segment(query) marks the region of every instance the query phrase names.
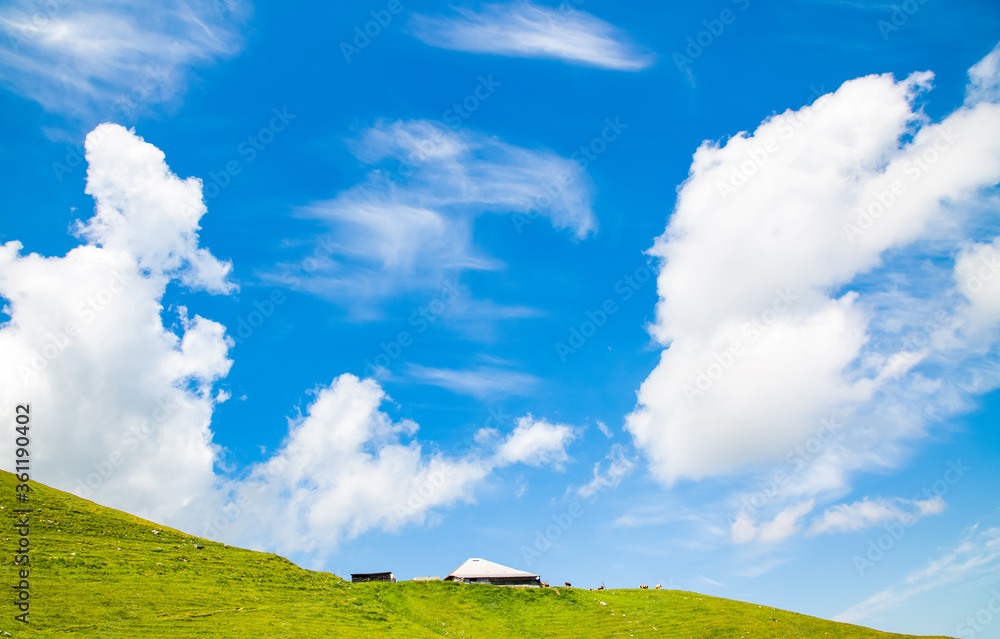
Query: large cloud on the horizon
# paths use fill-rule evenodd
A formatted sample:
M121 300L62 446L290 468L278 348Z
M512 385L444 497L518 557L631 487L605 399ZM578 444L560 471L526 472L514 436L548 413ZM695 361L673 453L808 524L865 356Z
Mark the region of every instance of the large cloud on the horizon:
M216 404L228 398L221 385L232 363L225 326L177 307L162 308L166 287L180 285L179 292L205 290L223 295L234 290L230 264L214 257L199 241L200 221L206 211L198 178L180 179L170 171L160 150L119 125L102 124L87 137L87 191L96 200L95 214L77 230L86 243L61 256L23 255L20 241L0 245L0 294L8 320L0 325L0 348L7 364L0 369L0 401L5 405L32 404L32 479L198 534L290 552L332 547L371 528L394 529L405 523L424 523L438 508L472 499L474 487L498 467L540 459L564 460L570 429L559 426L558 437L525 438L516 431L498 438L493 448L467 452L456 458L422 452L413 422L395 423L380 409L386 395L376 382L343 375L319 390L305 416L290 421L287 441L273 457L233 479L216 473L221 451L213 441L212 420ZM231 509L248 509L251 502L264 513L287 512L301 527L289 526L269 516L249 522ZM12 469L14 440L0 442L3 468ZM516 444L517 455L501 458L498 452Z
M915 73L904 80L878 74L853 80L811 105L770 116L751 133L742 132L723 143L705 142L697 151L667 227L650 252L661 260L656 318L649 331L664 348L656 368L644 382L626 426L663 484L769 468L786 460L824 428L822 419L835 424L836 435L823 439L791 473L767 508L771 516L789 510L798 519L812 509L812 495L836 496L846 488L851 472L899 462L900 444L921 436L930 420L969 408L976 394L1000 385L994 370L967 381L963 374L997 349L998 310L991 280L971 294L964 282L997 250L983 217L1000 176L1000 114L994 53L972 70L967 103L936 123L913 106L918 96L932 87L930 73ZM975 324L979 337L973 342L965 327Z
M438 509L473 500L474 488L495 470L515 464L538 466L543 463L559 465L568 459L565 448L575 436L572 427L524 417L513 431L451 458L440 453L424 453L422 444L412 439L419 427L410 420L395 422L380 408L387 395L375 380L345 374L319 390L303 416L290 422L288 437L274 456L253 468L246 479L229 484L228 502L201 526L210 535L287 552L310 552L320 559L335 551L340 542L354 538L369 529L396 530L408 523L422 524L439 518Z
M230 265L213 257L198 241L199 220L206 211L198 179L181 180L170 172L162 152L118 125L102 124L87 137L87 192L95 199L95 215L78 229L87 242L62 256L23 255L21 242L11 241L0 247L0 291L9 320L0 327L0 349L7 365L0 369L0 396L7 405L31 401L36 436L31 439L35 479L87 495L112 495L115 506L157 518L169 518L203 494L214 481L213 466L216 455L209 426L215 403L224 399L214 387L231 366L224 326L179 308L163 309L161 301L168 283L176 279L191 288L220 292L231 291ZM10 440L0 444L5 457L13 459Z

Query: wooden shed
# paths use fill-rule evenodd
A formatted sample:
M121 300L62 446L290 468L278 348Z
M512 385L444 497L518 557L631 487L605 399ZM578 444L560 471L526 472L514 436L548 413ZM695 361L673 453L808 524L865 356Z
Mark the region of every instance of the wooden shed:
M378 573L351 573L352 583L379 582L396 582L395 576L390 572L380 572Z

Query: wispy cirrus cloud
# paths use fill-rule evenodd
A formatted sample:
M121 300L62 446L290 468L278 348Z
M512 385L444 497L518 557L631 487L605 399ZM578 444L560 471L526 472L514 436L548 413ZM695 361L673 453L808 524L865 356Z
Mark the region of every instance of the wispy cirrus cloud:
M597 221L591 207L591 182L582 165L548 150L532 150L508 144L494 137L468 131L455 131L439 123L421 120L377 123L359 136L354 153L373 167L364 181L328 199L303 207L300 214L329 224L328 260L311 268L301 284L304 290L329 298L346 298L362 304L407 290L437 286L442 279L456 276L466 270L497 270L503 263L478 251L473 236L475 218L485 214L531 213L547 217L556 228L567 229L579 240L596 231ZM531 310L516 309L519 316Z
M895 608L909 599L922 593L945 585L969 581L984 574L1000 572L1000 528L992 527L983 529L977 524L965 531L959 544L938 557L929 561L925 566L909 573L905 578L859 603L851 606L833 620L848 623L861 623L880 612Z
M427 44L446 49L514 57L556 59L576 64L623 71L639 71L653 64L653 56L638 49L622 30L588 13L572 9L566 4L559 8L544 7L525 2L484 5L479 12L461 8L457 17L416 15L413 20L414 34Z
M16 0L0 9L0 80L12 90L41 104L46 110L79 120L104 119L125 120L145 105L166 102L182 91L187 70L193 65L209 63L237 52L241 45L237 29L248 4L238 3L220 12L223 3L206 0L171 0L131 7L126 3L104 0L82 3L55 2L45 3Z
M524 394L542 381L538 378L530 374L494 367L480 367L472 369L450 369L426 367L411 363L407 368L407 377L422 383L445 388L453 392L480 398L487 398L502 394Z
M939 496L925 500L887 499L883 498L873 499L865 499L849 504L842 504L828 508L821 516L814 520L808 531L811 536L825 533L858 530L875 526L894 521L900 521L911 523L925 516L939 514L945 510L945 501Z

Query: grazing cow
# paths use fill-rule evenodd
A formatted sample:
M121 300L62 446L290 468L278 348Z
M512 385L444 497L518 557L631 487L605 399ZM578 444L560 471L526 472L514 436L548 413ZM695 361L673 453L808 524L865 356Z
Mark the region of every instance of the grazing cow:
M657 584L655 587L655 589L661 589L661 584Z
M605 588L603 583L603 581L601 586L597 588L597 590L601 591Z
M566 587L571 587L571 583L569 582L564 582Z
M640 589L648 589L648 585L640 585Z
M549 587L549 583L547 582L541 582L541 586L544 587Z

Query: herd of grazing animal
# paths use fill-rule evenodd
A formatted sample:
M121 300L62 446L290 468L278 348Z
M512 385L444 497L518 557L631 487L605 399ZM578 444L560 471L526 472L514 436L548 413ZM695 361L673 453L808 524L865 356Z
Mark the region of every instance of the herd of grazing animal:
M592 591L596 590L601 591L605 589L604 583L602 582L601 586L597 588L591 588L588 590ZM550 587L550 584L547 582L541 582L541 587ZM648 585L643 584L638 587L641 589L649 589ZM658 584L654 586L654 589L661 589L663 584ZM572 587L570 582L563 582L567 588Z

